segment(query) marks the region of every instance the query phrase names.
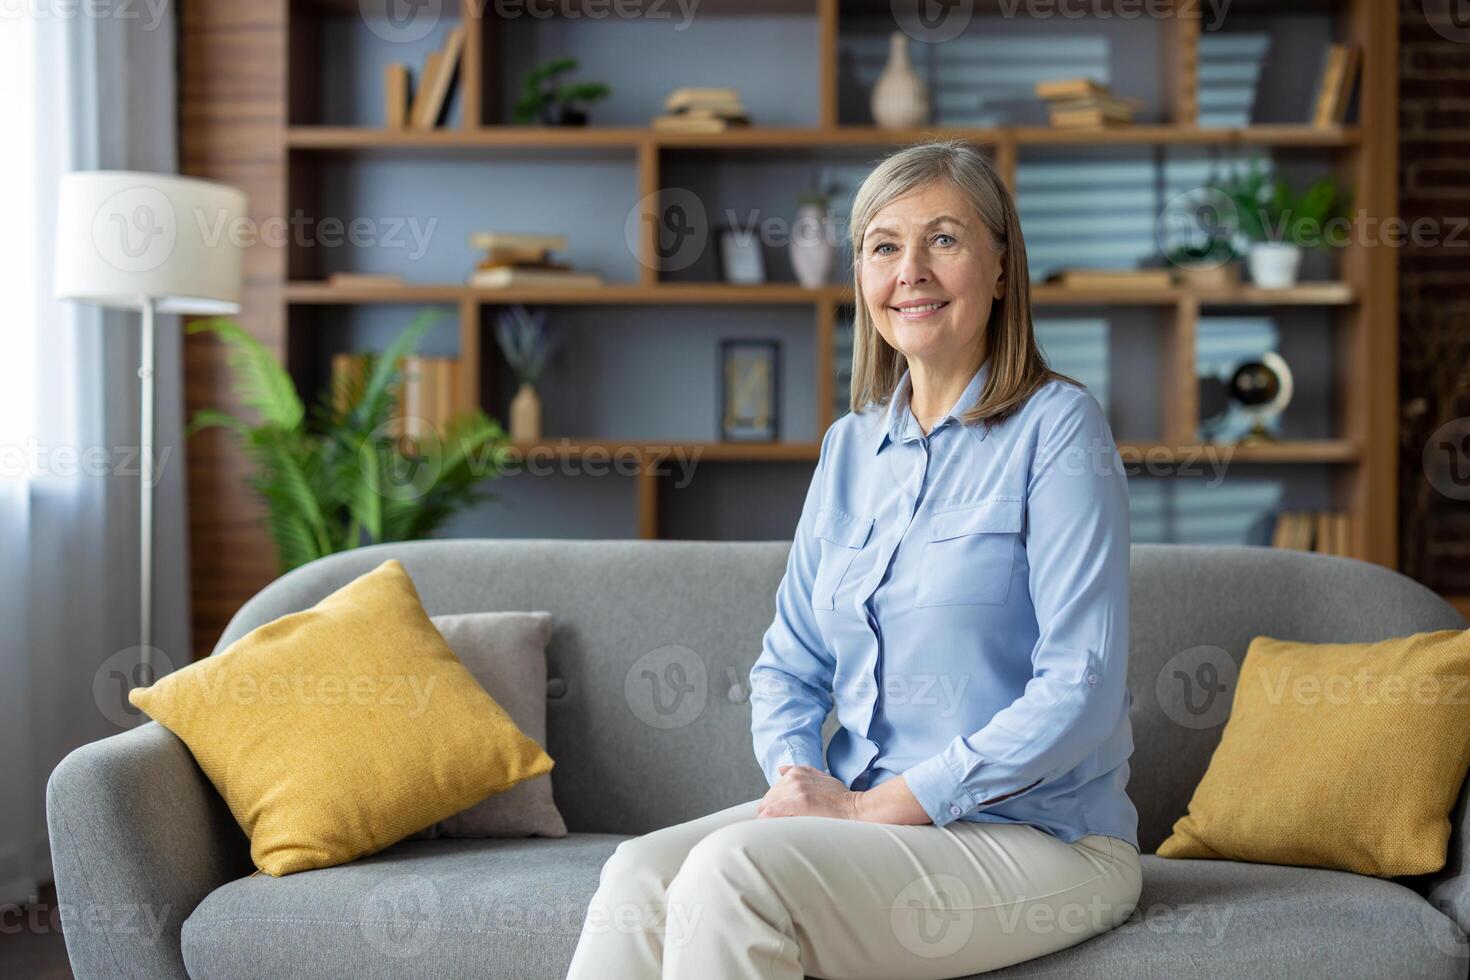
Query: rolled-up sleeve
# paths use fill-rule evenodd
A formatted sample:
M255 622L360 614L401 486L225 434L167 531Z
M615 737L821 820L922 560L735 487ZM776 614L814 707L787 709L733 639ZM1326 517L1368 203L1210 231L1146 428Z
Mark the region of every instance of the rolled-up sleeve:
M774 620L763 636L762 650L750 673L753 749L769 785L776 783L782 765L805 765L826 772L821 729L833 705L832 682L836 661L826 648L813 615L810 592L820 558L820 546L812 531L821 495L831 433L830 427L823 441L818 463L806 496L783 577L777 589Z
M977 733L955 736L942 751L904 772L906 784L936 826L943 826L975 810L1028 792L1068 773L1100 747L1127 710L1126 666L1129 635L1129 567L1130 533L1127 480L1104 413L1092 395L1078 391L1038 443L1028 483L1025 530L1030 592L1038 627L1038 639L1031 653L1033 675L1021 696L999 712Z

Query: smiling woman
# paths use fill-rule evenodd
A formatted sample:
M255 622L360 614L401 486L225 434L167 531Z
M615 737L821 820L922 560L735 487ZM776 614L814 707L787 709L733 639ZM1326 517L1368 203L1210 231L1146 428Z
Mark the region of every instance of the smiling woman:
M1141 891L1136 810L1125 792L1133 743L1128 713L1129 533L1126 480L1103 409L1079 383L1050 370L1034 339L1024 243L1011 197L979 150L953 140L906 148L875 167L855 196L852 229L856 297L852 412L828 428L759 656L750 674L753 750L771 788L764 797L622 843L603 869L569 976L880 977L942 978L987 971L1073 946L1128 919ZM642 909L653 917L610 932L607 918ZM834 708L840 727L824 748L821 729ZM955 909L965 910L963 929L949 929Z

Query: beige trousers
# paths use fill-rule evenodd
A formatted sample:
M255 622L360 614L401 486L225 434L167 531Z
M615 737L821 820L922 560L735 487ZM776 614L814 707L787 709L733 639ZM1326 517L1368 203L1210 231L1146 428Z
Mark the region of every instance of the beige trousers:
M757 818L755 800L623 842L603 866L568 975L569 980L788 978L940 980L991 970L1071 947L1128 919L1141 893L1141 871L1137 851L1123 840L1095 834L1070 844L1029 825L956 821L947 826L878 824L816 816Z

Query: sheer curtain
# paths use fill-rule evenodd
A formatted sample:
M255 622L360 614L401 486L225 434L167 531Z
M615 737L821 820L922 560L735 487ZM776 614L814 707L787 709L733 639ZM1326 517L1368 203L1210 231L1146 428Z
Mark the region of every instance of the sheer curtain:
M138 317L51 300L53 231L58 177L68 170L118 169L175 172L175 34L173 5L90 5L37 0L0 19L0 139L0 187L5 187L7 221L18 215L0 244L0 521L0 745L4 746L4 792L0 792L0 903L25 900L50 873L44 816L45 779L64 755L80 744L118 732L140 720L124 698L137 645L138 483ZM156 484L154 639L159 673L189 662L179 324L175 318L159 318L157 453L149 470Z

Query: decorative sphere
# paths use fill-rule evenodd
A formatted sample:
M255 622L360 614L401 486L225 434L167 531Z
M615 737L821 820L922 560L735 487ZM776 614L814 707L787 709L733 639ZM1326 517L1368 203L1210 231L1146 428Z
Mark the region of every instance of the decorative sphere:
M1229 384L1230 395L1243 406L1255 406L1267 404L1277 397L1281 390L1281 379L1273 369L1261 362L1250 362L1240 366L1231 377Z

